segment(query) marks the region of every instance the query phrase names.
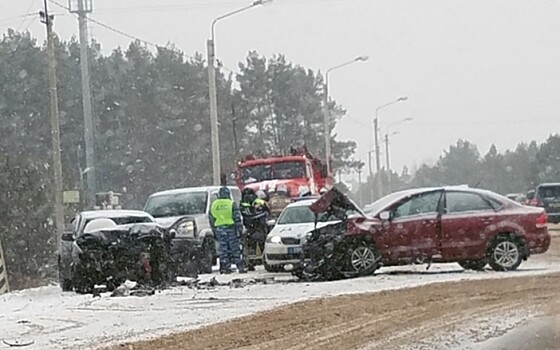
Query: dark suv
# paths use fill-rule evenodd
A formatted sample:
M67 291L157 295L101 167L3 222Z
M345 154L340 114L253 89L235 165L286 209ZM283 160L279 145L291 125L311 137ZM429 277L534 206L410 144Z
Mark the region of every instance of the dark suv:
M531 205L543 207L547 213L548 217L548 221L555 224L560 223L560 183L543 183L538 186L535 192L535 198L531 201Z

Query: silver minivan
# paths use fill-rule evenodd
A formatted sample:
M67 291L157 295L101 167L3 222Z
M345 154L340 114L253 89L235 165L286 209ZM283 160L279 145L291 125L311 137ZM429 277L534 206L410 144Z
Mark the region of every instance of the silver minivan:
M208 186L206 187L196 187L168 190L151 194L144 207L144 211L152 215L158 224L164 227L171 225L181 218L188 218L177 229L172 249L174 255L179 256L182 250L192 249L193 245L200 250L200 273L211 273L213 265L217 264L217 253L219 248L211 229L208 216L212 203L217 197L220 186ZM241 199L241 193L238 187L229 186L232 197L239 207Z

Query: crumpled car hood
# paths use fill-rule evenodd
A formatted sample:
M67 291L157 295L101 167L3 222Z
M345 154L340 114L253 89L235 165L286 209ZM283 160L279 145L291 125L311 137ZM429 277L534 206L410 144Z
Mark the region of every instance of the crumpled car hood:
M360 209L345 195L334 187L322 195L319 199L310 206L311 211L313 211L317 215L322 213L326 213L330 216L331 214L340 220L346 220L345 212L351 210L360 212Z

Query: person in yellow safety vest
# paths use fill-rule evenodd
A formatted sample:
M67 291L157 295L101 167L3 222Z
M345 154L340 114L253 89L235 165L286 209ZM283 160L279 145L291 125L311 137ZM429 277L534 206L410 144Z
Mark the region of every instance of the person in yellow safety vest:
M209 215L209 221L215 237L220 245L220 273L225 274L231 273L231 267L232 259L235 263L239 273L246 273L245 263L242 256L239 239L243 229L243 223L239 209L236 204L231 198L230 190L226 186L219 188L218 197L212 204Z

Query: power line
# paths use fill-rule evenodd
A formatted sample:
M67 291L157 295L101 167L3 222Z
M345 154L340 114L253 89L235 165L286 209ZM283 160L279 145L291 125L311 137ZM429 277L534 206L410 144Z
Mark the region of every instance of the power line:
M27 19L27 17L32 17L30 16L26 16L18 26L15 31L18 32L19 32L21 28L25 23ZM35 0L31 0L27 10L26 9L26 13L30 13L32 7L35 2ZM26 31L29 26L30 26L33 21L33 19L32 18L26 28Z
M25 20L25 18L30 17L37 16L39 12L30 12L23 15L22 15L0 19L0 25L6 25L19 22L22 18Z

